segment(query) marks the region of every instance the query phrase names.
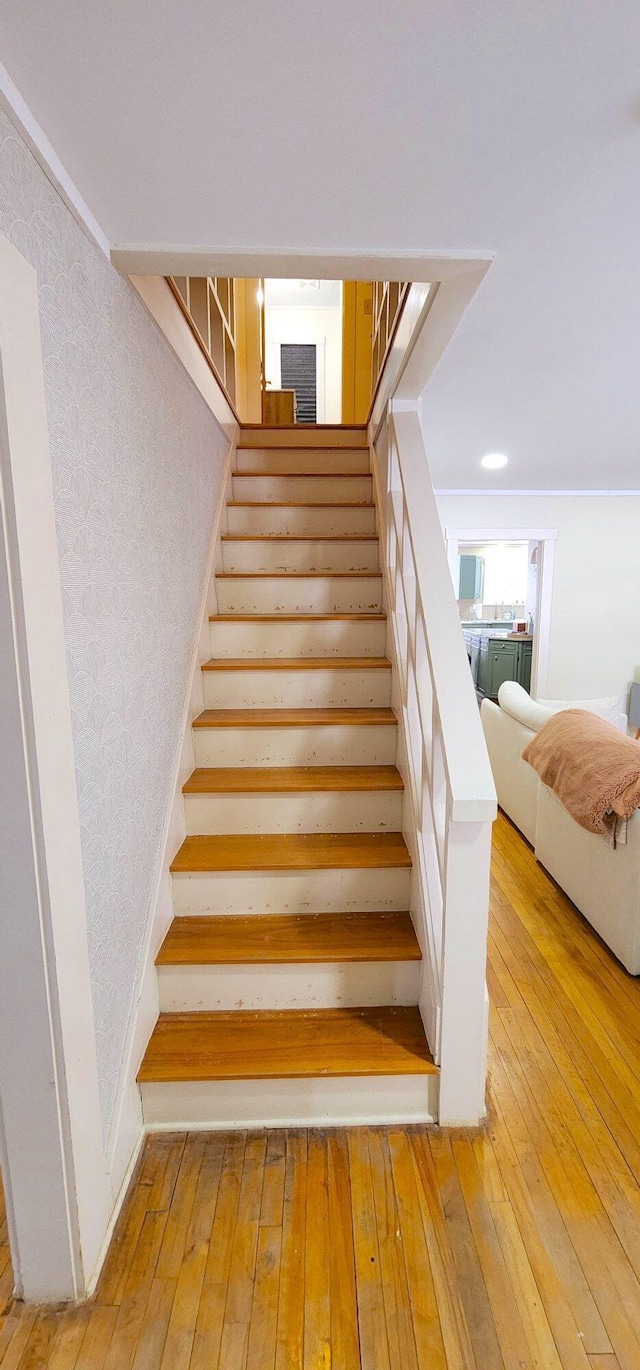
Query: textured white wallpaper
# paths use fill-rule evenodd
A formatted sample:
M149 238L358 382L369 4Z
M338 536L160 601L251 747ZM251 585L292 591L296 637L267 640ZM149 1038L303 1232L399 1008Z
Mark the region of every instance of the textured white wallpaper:
M0 228L38 272L43 349L83 855L104 1138L108 1137L145 927L153 892L209 543L227 443L214 418L130 288L87 239L4 114L0 110Z

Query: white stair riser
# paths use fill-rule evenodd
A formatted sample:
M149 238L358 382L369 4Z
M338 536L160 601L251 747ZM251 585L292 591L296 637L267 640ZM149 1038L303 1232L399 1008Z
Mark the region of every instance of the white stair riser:
M292 429L289 425L245 426L241 428L240 442L241 446L263 449L291 449L322 450L336 448L344 450L360 449L368 450L367 431L365 425L300 425Z
M235 1011L239 1009L256 1011L353 1007L376 1007L388 1005L413 1006L418 1002L420 963L416 961L400 962L381 962L294 964L163 965L158 967L161 1012Z
M327 669L213 671L203 672L205 708L349 707L388 706L390 702L391 672L383 669L344 670L334 667Z
M379 567L377 538L370 541L317 541L311 540L286 542L263 539L248 542L222 542L223 570L228 571L253 573L263 571L315 572L322 571L377 571Z
M338 833L386 831L401 831L403 791L343 792L316 792L285 794L184 794L184 801L187 835L231 835L237 833Z
M291 535L300 536L358 534L372 534L376 532L375 511L374 507L344 506L337 503L331 507L307 505L248 505L230 506L227 511L227 532L237 535L261 534L265 536Z
M210 645L212 658L278 658L348 656L363 656L384 657L386 649L386 621L346 620L272 623L266 622L226 622L218 618L210 624Z
M347 449L308 450L291 448L270 449L237 449L237 473L247 472L268 474L274 472L310 473L367 474L371 469L368 449L353 450Z
M366 868L321 870L307 869L292 871L229 871L173 873L173 910L178 914L239 914L402 911L410 907L411 868L406 867Z
M197 1130L299 1126L337 1126L409 1124L435 1122L438 1116L438 1075L423 1075L287 1079L146 1083L141 1086L144 1123L153 1130Z
M233 499L238 501L291 502L328 503L366 503L372 500L372 480L370 476L358 475L345 477L327 476L250 476L234 475L232 479Z
M227 580L218 576L216 580L217 607L219 613L300 613L381 612L382 580L378 577L347 578L294 576L290 579L276 576L258 577L248 576Z
M194 729L195 761L198 767L339 765L386 765L395 763L398 729L394 726L356 726L322 727L310 726L275 728L228 728Z

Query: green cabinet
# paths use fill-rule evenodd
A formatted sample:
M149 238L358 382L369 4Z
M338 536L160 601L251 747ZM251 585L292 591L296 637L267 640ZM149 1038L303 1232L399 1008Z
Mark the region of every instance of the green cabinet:
M532 664L532 641L518 643L518 656L519 660L517 680L527 692L530 692Z
M516 680L517 674L517 654L515 642L508 642L484 637L481 641L479 670L478 677L478 688L486 695L491 698L496 698L500 685L508 680Z
M459 588L458 599L463 600L475 600L482 599L484 588L484 559L479 556L462 554L459 559Z
M473 681L474 687L478 687L478 675L480 655L480 637L477 631L464 631L463 635Z
M500 639L483 636L480 640L480 648L477 679L477 689L488 698L496 699L501 684L510 680L516 681L529 691L531 678L532 642L515 639Z

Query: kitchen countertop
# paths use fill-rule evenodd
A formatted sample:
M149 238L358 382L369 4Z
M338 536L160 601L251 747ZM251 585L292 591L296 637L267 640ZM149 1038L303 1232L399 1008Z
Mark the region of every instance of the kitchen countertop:
M493 629L485 627L469 627L464 625L464 632L470 632L479 637L486 637L490 639L532 641L533 639L533 634L526 632L517 633L506 629Z

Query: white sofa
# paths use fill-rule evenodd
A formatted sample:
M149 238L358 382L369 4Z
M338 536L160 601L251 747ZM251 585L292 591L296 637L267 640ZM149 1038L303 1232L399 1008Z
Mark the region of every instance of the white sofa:
M628 822L627 843L614 849L600 836L589 834L576 823L549 788L541 782L532 767L522 760L523 748L549 715L560 707L591 707L626 732L627 716L604 706L606 701L556 702L547 708L531 700L525 691L511 683L501 688L498 705L484 699L480 712L500 805L535 849L536 858L557 882L631 974L640 975L640 811Z

